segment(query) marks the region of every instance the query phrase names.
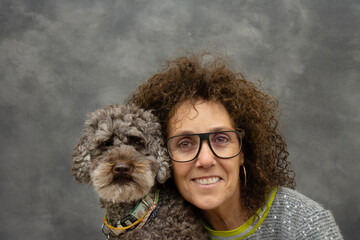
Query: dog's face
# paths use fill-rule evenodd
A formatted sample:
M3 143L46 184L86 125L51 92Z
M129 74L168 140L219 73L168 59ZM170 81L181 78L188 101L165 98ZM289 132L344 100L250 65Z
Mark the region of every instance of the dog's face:
M85 183L90 183L99 194L101 199L115 203L120 202L129 202L140 199L148 193L157 181L161 183L165 182L170 175L169 162L161 135L160 125L155 117L150 111L146 111L139 109L133 105L129 106L123 106L112 105L98 110L90 114L90 118L86 123L86 127L80 140L76 146L73 153L72 172L78 182Z

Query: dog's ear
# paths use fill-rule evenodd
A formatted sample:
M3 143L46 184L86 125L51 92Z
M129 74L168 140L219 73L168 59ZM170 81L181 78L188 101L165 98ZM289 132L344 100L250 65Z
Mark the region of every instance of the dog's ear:
M132 104L128 107L138 114L135 115L139 118L136 124L140 131L144 132L147 137L148 147L156 157L159 164L158 171L156 177L157 182L161 183L165 183L167 179L171 178L171 169L170 158L168 155L167 150L164 146L164 142L162 138L161 127L160 123L158 122L158 118L153 114L153 110L147 110L139 109L136 105Z
M73 157L72 162L72 174L79 183L89 183L90 181L90 174L89 172L91 164L91 156L87 147L87 139L86 135L82 135L79 141L76 145L73 152L72 157Z
M157 177L157 181L160 183L165 183L171 176L171 169L170 159L167 153L167 152L166 148L162 147L161 146L157 152L158 154L159 169L158 170Z

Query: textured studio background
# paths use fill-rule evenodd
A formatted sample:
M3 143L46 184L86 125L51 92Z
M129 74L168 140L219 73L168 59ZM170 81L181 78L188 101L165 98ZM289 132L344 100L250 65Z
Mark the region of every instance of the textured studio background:
M0 210L0 239L84 239L103 239L100 229L104 212L99 206L97 195L90 186L77 184L73 178L70 171L72 149L81 133L87 112L111 103L122 103L136 87L147 79L161 67L165 59L193 50L209 47L231 58L233 68L246 74L249 79L255 82L261 79L263 88L279 99L282 112L281 124L288 143L291 161L296 172L297 190L319 202L332 211L345 239L354 239L360 235L360 192L359 188L360 124L360 1L316 0L299 1L293 0L255 1L251 0L197 1L167 1L105 0L101 1L81 0L0 0L0 147L1 157L0 180L1 199Z

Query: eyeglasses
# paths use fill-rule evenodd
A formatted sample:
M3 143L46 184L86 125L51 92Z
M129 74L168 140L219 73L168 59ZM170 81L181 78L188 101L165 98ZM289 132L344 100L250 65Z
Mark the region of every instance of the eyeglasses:
M224 159L232 158L236 156L241 152L242 140L245 134L244 130L240 129L237 131L221 131L205 133L197 134L188 134L173 136L167 139L166 143L169 154L171 159L176 162L189 162L195 159L199 155L201 148L203 140L207 140L209 146L212 152L216 157Z

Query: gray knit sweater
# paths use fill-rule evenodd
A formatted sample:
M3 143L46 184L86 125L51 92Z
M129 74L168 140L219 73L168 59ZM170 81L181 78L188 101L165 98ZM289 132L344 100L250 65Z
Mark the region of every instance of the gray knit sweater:
M325 210L321 205L317 203L296 191L286 188L280 187L277 191L269 212L265 219L257 229L249 236L245 239L320 239L342 239L340 231L330 211ZM234 238L210 236L213 239L234 239ZM236 239L244 239L244 238L238 235ZM256 221L253 224L255 227Z

